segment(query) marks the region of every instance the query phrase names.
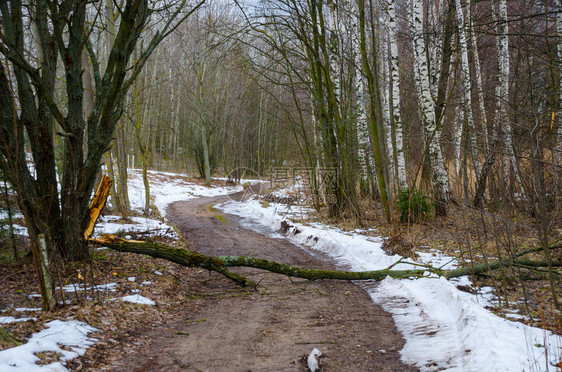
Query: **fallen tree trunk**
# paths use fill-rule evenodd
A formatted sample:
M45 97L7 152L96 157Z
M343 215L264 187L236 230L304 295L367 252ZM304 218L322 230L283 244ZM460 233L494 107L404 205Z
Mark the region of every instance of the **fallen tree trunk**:
M113 235L102 235L98 238L89 239L89 241L121 252L128 252L147 255L158 258L162 258L181 265L191 267L199 267L218 272L239 284L243 286L250 286L255 287L258 285L241 275L229 271L223 261L216 257L204 255L197 252L185 249L171 247L156 243L132 240L127 240L119 238Z
M480 264L453 270L446 270L414 264L424 269L402 270L391 270L392 266L383 270L355 272L349 271L310 269L298 267L269 260L244 256L208 256L187 249L171 247L156 243L121 239L112 235L104 235L100 238L90 239L91 242L122 252L128 252L147 255L158 258L162 258L181 265L191 267L199 267L218 272L239 284L243 286L250 286L255 288L257 284L241 275L231 272L228 267L248 267L260 269L293 277L303 278L310 280L328 279L345 280L382 280L388 276L394 278L413 278L426 277L430 274L435 274L449 278L459 277L472 274L477 275L492 270L511 265L520 265L533 268L546 266L546 262L523 259L517 257L493 262L486 264ZM536 251L532 249L520 254L527 254ZM555 262L554 266L562 266L561 262Z

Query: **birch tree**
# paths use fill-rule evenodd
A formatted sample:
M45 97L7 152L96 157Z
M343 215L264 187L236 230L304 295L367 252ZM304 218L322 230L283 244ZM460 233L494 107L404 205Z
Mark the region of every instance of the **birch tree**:
M498 42L497 40L498 54L498 76L500 113L501 127L504 143L505 152L506 156L503 157L503 172L505 185L509 180L510 169L512 169L518 184L522 186L522 184L517 161L515 157L513 139L513 131L508 111L509 99L510 62L509 43L509 29L507 8L507 4L506 0L499 0L498 5L498 11L496 14L495 6L495 1L492 1L492 12L496 15Z
M395 144L396 166L399 188L400 191L408 189L405 157L404 155L403 128L400 111L400 100L401 96L400 91L399 60L398 52L397 31L395 0L388 0L389 28L390 60L390 73L392 90L391 99L391 114L392 124L395 134Z
M351 36L351 48L353 61L356 104L355 103L358 146L358 157L361 168L361 175L363 182L367 181L370 176L371 148L369 138L369 132L367 110L367 101L365 98L366 84L362 71L361 46L359 32L359 13L356 1L351 1L347 8L350 10L351 26L350 32Z
M455 0L458 24L459 42L461 53L461 75L464 103L464 107L466 115L467 131L468 135L467 140L475 172L476 178L478 179L480 175L480 166L478 146L475 129L472 105L472 87L468 56L468 47L463 9L463 5L461 0Z
M468 36L473 56L474 81L475 81L478 100L479 113L479 117L482 133L482 137L484 144L484 149L489 150L488 126L487 113L485 102L482 78L482 74L479 49L476 35L474 30L471 7L471 2L466 6L468 23L469 23Z
M367 52L366 21L365 16L365 5L363 0L357 0L359 15L360 44L362 60L362 65L368 85L369 100L370 122L371 137L373 144L375 168L381 200L388 221L391 221L391 214L389 198L385 174L385 168L387 165L384 161L384 139L381 135L383 123L382 110L382 102L379 82L376 75L379 61L375 52L374 54L375 58L374 66L371 65Z
M447 214L446 208L449 201L449 183L448 176L444 161L440 143L441 137L440 129L436 124L436 118L431 96L428 65L426 56L424 50L423 27L423 3L419 1L413 1L412 18L414 33L413 37L415 52L415 60L414 64L419 73L420 89L420 103L422 110L423 121L426 133L429 161L431 167L431 171L434 195L436 203L435 214L443 216Z

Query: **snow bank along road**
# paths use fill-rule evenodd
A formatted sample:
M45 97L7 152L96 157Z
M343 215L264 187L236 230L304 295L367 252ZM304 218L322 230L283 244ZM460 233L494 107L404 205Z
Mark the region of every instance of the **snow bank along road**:
M556 371L562 356L562 338L546 331L496 316L484 307L490 304L490 288L484 288L480 294L474 295L458 290L455 284L470 285L469 279L465 277L450 281L428 274L427 278L411 280L399 280L388 278L379 283L361 283L375 302L391 313L398 328L407 341L400 353L403 362L414 365L424 371ZM357 233L347 233L335 228L319 224L306 225L290 222L293 227L287 230L284 236L304 249L329 255L337 261L340 268L360 271L384 269L401 260L405 262L394 266L395 270L413 268L399 255L389 256L381 249L382 239L363 236ZM281 222L305 214L307 209L289 208L285 205L272 203L265 207L255 199L242 203L231 200L220 208L225 211L243 217L242 223L249 228L257 226L268 226L272 234L280 229ZM448 268L456 266L452 257L430 257L426 254L420 254L421 260L430 261L437 268L447 263Z

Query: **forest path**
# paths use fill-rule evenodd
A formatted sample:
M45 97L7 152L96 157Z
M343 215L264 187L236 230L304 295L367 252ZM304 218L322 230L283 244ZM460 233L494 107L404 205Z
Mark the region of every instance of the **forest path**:
M395 327L391 316L373 303L365 291L353 283L328 280L313 282L247 268L233 268L261 285L259 291L246 291L217 273L210 274L208 280L191 285L188 295L197 306L189 306L190 310L170 316L170 321L154 330L144 351L146 358L126 361L122 366L130 371L307 371L305 357L316 347L326 355L322 360L323 371L407 371L415 369L401 363L399 351L405 343ZM200 198L173 203L168 209L168 220L174 224L193 249L208 255L249 255L312 268L335 268L334 262L326 257L310 254L284 239L277 239L243 228L239 217L216 211L212 206L226 201L229 197ZM242 197L240 192L230 197Z

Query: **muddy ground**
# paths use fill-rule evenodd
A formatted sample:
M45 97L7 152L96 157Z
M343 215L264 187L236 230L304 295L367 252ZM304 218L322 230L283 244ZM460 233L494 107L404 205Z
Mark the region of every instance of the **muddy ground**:
M260 284L260 291L245 290L218 274L201 272L202 279L189 282L186 307L168 313L166 320L132 337L135 341L111 358L107 366L114 371L307 371L305 358L315 346L327 356L321 359L323 371L408 371L416 369L401 363L399 352L405 342L395 327L390 315L374 305L365 291L352 283L335 281L310 282L247 268L235 269ZM224 197L194 199L172 204L168 210L168 217L192 248L207 255L249 255L312 268L335 268L330 258L310 254L283 239L275 239L241 227L239 218L216 211L212 206L228 199Z

